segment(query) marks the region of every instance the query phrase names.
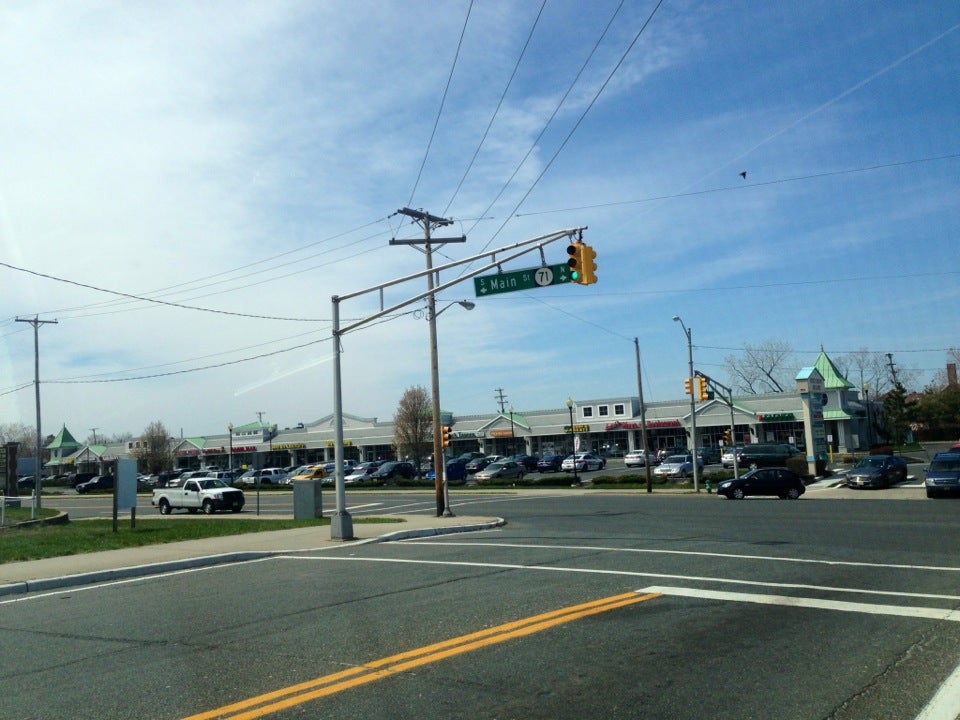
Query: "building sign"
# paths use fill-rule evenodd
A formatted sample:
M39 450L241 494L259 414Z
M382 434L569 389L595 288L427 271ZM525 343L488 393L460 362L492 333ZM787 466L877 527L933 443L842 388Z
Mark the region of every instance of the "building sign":
M648 421L645 425L649 428L657 428L678 427L682 426L680 420L676 419L677 420L662 420Z
M234 445L231 450L232 453L256 452L257 450L256 446L240 446Z
M495 438L514 437L514 432L510 430L502 429L498 429L496 430L491 430L489 434L490 438Z
M605 431L609 431L618 429L629 430L634 430L642 428L640 424L641 423L616 421L605 426Z
M796 421L795 413L786 412L781 413L757 413L758 420L763 423L786 422L792 422Z
M303 449L306 447L305 443L283 443L281 444L274 444L272 448L275 450Z
M329 447L334 447L335 445L335 441L331 440L327 440L329 441L326 441L326 446ZM352 446L352 441L348 440L344 440L343 442L343 446L347 447L348 446Z
M577 425L573 425L571 430L571 426L564 426L564 432L569 433L590 432L590 427L586 424L581 424Z

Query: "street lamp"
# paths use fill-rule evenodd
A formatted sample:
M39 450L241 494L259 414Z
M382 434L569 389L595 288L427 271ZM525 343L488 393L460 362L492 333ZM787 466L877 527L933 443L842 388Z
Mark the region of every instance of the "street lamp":
M580 481L578 475L574 430L573 411L573 402L572 398L568 396L566 403L569 412L570 424L571 445L573 449L572 454L574 477L574 485L579 485Z
M866 409L867 433L867 448L869 449L872 443L872 432L871 413L869 395L869 384L864 383L862 388L864 395L864 400Z
M458 304L466 310L472 310L476 305L469 301L459 301L451 303L438 311L435 310L435 297L432 291L428 298L428 309L427 313L430 332L431 388L433 439L433 461L435 476L435 490L437 501L437 516L443 516L448 517L454 515L450 509L446 474L445 459L443 451L440 416L438 353L436 319L439 315L453 305ZM430 289L433 289L433 274L428 277Z
M692 447L692 465L694 488L695 492L700 492L699 487L699 476L696 429L696 401L692 386L691 384L690 395L691 441ZM674 322L679 322L687 338L688 350L689 377L692 384L694 380L694 372L692 348L692 330L686 327L680 316L676 315L672 318Z
M227 427L229 435L229 453L228 458L229 470L232 471L233 469L233 439L232 441L234 427L232 423L228 423Z

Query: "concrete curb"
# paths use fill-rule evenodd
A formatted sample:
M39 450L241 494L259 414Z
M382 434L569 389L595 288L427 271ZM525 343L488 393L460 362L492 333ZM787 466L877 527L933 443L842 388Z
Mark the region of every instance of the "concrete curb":
M32 580L0 585L0 597L31 592L41 592L111 581L144 577L191 569L246 562L295 553L309 552L343 546L396 541L414 538L493 529L507 524L502 517L490 522L469 525L396 531L372 538L341 542L316 548L297 548L255 551L241 551L169 561L102 570L78 574Z

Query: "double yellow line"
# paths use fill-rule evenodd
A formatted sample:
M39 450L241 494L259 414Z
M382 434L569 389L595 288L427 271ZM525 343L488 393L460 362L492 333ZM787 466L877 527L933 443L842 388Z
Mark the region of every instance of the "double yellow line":
M444 659L492 645L528 635L568 622L659 597L658 593L643 594L629 592L533 616L380 659L339 672L327 675L188 717L183 720L212 720L216 718L228 718L232 720L252 720L285 709Z

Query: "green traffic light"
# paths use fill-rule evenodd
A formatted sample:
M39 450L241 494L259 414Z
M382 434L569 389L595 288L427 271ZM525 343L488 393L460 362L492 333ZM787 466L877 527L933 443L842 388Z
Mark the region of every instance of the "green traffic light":
M571 277L573 280L577 280L579 277L579 273L576 271L572 271L571 273Z

